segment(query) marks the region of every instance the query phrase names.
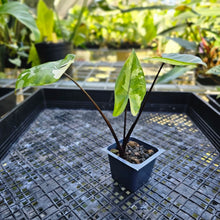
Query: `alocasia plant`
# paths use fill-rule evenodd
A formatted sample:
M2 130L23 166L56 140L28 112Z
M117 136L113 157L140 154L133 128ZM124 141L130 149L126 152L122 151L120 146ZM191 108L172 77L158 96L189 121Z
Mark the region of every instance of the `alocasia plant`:
M18 89L27 86L36 86L48 84L56 82L63 74L72 81L86 94L89 99L95 106L105 121L109 128L116 142L120 157L124 157L125 153L126 146L130 136L137 123L146 104L158 77L160 72L163 67L165 63L181 66L198 65L196 64L206 65L201 59L195 56L186 54L165 54L161 57L157 57L149 58L149 60L159 61L163 63L162 64L158 71L148 92L146 94L146 83L143 70L134 50L133 50L131 54L126 61L120 72L116 81L115 90L114 92L115 96L115 102L114 107L113 116L118 116L125 111L124 118L124 136L122 146L119 142L119 140L112 126L109 121L99 107L95 102L83 88L73 79L65 72L68 68L74 61L75 55L69 54L62 60L51 62L37 66L33 67L22 72L19 76L16 83L16 89ZM126 117L128 101L129 99L131 112L136 117L133 123L130 128L126 135Z

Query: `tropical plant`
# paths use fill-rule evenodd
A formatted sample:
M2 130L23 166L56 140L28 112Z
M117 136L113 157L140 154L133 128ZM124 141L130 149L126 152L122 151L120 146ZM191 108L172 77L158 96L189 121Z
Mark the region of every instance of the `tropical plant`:
M120 0L118 6L113 6L105 0L99 1L92 1L84 11L83 14L83 19L79 28L79 34L77 34L76 40L77 46L86 48L92 46L114 48L118 49L121 48L142 48L146 47L151 46L151 42L155 39L157 30L157 26L155 23L154 18L155 12L150 10L161 9L158 7L150 8L150 7L142 11L138 10L130 11L123 10L124 6ZM71 29L71 26L74 26L76 22L76 17L79 12L79 7L75 6L69 12L68 18L66 20L63 24L66 25L67 29Z
M19 2L9 2L5 1L0 4L0 45L4 45L6 47L5 51L6 51L10 54L9 61L19 67L21 64L21 58L28 56L27 50L29 50L30 43L32 39L35 40L39 39L40 34L35 22L34 18L30 12L28 6Z
M83 11L85 10L88 0L83 0L83 4L80 8L79 12L75 18L76 22L68 29L68 23L67 19L60 19L57 12L55 7L50 8L45 4L44 0L39 0L37 5L37 9L36 24L39 29L40 33L40 38L33 43L30 50L29 57L28 61L32 63L32 66L38 65L41 62L45 62L45 58L48 61L56 59L51 57L49 53L54 53L50 51L56 51L56 55L57 54L61 54L59 58L63 58L62 54L65 53L61 50L66 50L71 51L73 46L77 45L78 37L80 34L80 26L82 19ZM42 53L42 48L45 50ZM47 54L48 51L48 57L45 53ZM57 55L55 57L59 56ZM49 48L47 49L44 48Z
M214 1L212 2L202 2L197 4L189 3L182 4L175 8L174 20L171 26L164 30L159 33L159 34L164 36L168 35L167 39L175 42L181 46L181 51L193 54L201 58L206 64L206 66L196 68L196 74L209 75L213 75L220 76L219 67L215 67L220 64L220 53L219 48L220 44L219 31L220 14L218 8L219 4ZM161 82L165 82L169 81L168 75L164 75L163 79L161 79ZM179 69L179 76L184 74L184 69Z
M19 76L16 83L16 90L28 86L38 86L53 83L57 81L63 74L69 79L75 83L87 96L99 112L109 128L116 142L119 153L123 159L125 155L126 146L131 135L141 115L150 95L158 77L165 63L176 65L184 66L202 64L200 65L205 65L203 61L199 58L195 56L191 55L183 54L165 54L161 57L147 58L151 60L162 62L162 63L147 94L146 91L146 83L143 70L134 50L133 50L131 54L126 61L120 72L116 81L114 95L115 93L115 102L114 107L113 116L118 116L124 112L124 133L122 146L112 126L100 108L88 93L73 79L65 72L72 63L74 61L75 55L71 54L67 55L65 59L36 66L22 72ZM128 109L128 100L130 104L131 115L137 116L127 133L126 124L126 117Z
M73 26L69 29L67 31L66 25L66 21L59 18L58 13L57 13L55 8L49 8L45 3L43 0L39 0L37 7L37 17L36 22L41 34L40 38L38 42L46 41L49 42L56 42L61 40L65 42L70 42L74 44L78 29L81 23L83 12L85 9L87 5L87 0L84 0L82 5L79 10L79 13L74 17L76 21Z

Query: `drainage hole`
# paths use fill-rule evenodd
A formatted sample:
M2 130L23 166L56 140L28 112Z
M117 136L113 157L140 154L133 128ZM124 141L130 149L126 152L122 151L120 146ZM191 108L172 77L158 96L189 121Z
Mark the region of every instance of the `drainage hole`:
M40 212L44 211L43 210L43 208L41 207L37 210Z
M213 205L218 205L218 202L214 200L212 202Z

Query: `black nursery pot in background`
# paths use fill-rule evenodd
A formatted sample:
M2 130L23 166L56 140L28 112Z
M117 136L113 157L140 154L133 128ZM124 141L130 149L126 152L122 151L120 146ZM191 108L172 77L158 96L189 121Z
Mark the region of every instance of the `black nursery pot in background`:
M72 53L72 44L70 43L65 42L53 43L42 42L40 43L35 44L36 49L41 63L47 63L45 62L56 61L65 58L66 55ZM72 73L72 67L71 65L67 71L68 75Z
M136 141L139 145L143 145L146 149L153 149L155 153L146 160L140 164L133 164L123 159L110 151L112 149L116 149L116 143L109 146L103 149L104 151L108 153L110 166L112 177L112 178L127 189L131 191L132 192L134 192L144 184L146 183L151 175L154 164L156 159L159 155L165 151L165 150L154 147L142 141L132 137L128 140ZM122 140L119 142L122 143Z
M0 44L0 71L4 72L2 71L4 71L5 63L5 46Z

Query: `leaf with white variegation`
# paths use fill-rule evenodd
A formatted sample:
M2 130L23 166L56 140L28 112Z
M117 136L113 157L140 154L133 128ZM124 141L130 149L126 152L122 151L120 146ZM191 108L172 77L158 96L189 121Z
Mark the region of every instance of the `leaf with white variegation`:
M143 70L134 50L132 52L124 64L122 68L116 81L115 88L115 102L114 107L113 116L119 116L125 109L129 99L130 101L130 107L132 115L137 115L146 92L146 83Z
M198 65L198 64L202 65L207 66L199 57L189 54L185 54L171 53L167 53L162 54L162 57L158 57L146 58L143 60L149 60L158 61L160 62L169 64L174 65L178 65L182 66L187 65Z
M60 60L46 63L39 65L23 71L18 77L16 84L16 89L18 89L29 86L38 86L50 84L55 82L59 80L60 78L70 66L74 61L75 55L73 54L68 54L65 58Z

